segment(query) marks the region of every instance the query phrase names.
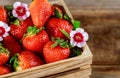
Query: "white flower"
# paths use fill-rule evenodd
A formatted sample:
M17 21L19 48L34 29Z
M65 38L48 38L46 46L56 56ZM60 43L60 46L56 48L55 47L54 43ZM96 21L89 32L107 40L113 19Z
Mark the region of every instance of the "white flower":
M4 40L3 39L3 37L5 37L9 35L8 31L9 32L10 31L10 27L5 23L1 21L0 22L0 41Z
M70 32L70 44L73 46L77 46L77 47L81 48L86 45L86 41L87 41L89 37L87 33L83 31L85 30L81 28L77 28L77 29Z
M12 12L13 16L21 20L24 20L30 16L30 12L27 4L19 2L15 2L13 5L13 11Z

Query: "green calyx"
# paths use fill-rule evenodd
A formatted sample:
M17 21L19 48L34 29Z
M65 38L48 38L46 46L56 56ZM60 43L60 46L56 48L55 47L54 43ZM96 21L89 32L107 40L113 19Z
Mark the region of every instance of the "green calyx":
M7 50L9 49L4 48L2 45L2 43L0 43L0 53L5 53L9 54L11 53Z
M14 21L14 25L19 26L20 26L20 22L19 19L17 19Z
M54 16L58 18L62 18L63 16L64 15L60 12L59 11L58 9L54 8L54 11L55 15Z
M69 39L70 39L70 36L69 35L65 30L61 29L60 30L62 33L63 34Z
M31 36L29 35L35 35L39 33L40 31L44 29L44 27L38 28L38 30L36 26L29 26L27 30L27 35Z
M63 48L69 48L69 44L68 41L63 40L65 39L56 38L58 39L52 38L52 41L56 41L52 44L51 48L54 48L59 45L60 46Z
M19 54L18 53L16 54L12 57L11 58L9 62L9 65L10 63L17 72L19 65L19 63L18 58Z
M10 24L10 23L15 21L17 18L14 17L12 13L13 7L12 5L8 5L3 7L7 10L8 18L8 24Z
M66 13L63 17L63 19L67 20L68 21L73 24L73 28L74 30L78 28L80 28L81 24L81 22L77 20L72 20Z
M63 19L67 20L68 21L71 23L72 23L72 19L66 14L64 14Z

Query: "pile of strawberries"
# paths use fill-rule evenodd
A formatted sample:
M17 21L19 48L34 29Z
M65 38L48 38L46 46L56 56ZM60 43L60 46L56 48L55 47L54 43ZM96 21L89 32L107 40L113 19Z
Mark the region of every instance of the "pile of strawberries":
M13 5L7 6L4 7L0 6L0 42L1 40L0 47L0 75L6 74L14 71L18 71L30 68L44 64L53 62L69 58L75 56L80 55L82 51L82 47L85 46L86 42L88 39L88 34L81 28L80 27L80 22L75 20L73 20L66 14L62 8L57 5L50 5L50 3L46 0L34 0L30 3L29 7L27 4L19 2L15 2Z

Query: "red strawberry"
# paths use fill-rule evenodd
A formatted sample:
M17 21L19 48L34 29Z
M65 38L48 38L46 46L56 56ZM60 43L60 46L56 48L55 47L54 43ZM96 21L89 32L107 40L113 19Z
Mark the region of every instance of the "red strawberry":
M44 46L49 40L48 33L47 35L46 31L39 29L38 30L35 26L33 27L28 27L27 36L23 38L23 39L22 43L25 48L31 51L36 52L41 52L42 51Z
M22 70L30 68L41 65L43 64L41 59L36 56L36 55L29 51L23 51L19 54L17 54L10 59L10 63L13 64L13 68L14 67L16 71ZM17 60L17 61L16 62L16 60Z
M43 26L44 26L45 22L48 20L51 15L52 11L51 7L48 1L49 0L34 0L30 5L29 7L31 15L34 25L35 25L39 28Z
M11 72L11 68L7 66L0 66L0 75L2 75L7 74Z
M9 59L9 55L11 53L1 45L0 46L0 65L4 65Z
M57 18L54 18L50 19L47 23L46 27L47 31L51 38L52 37L64 39L66 39L66 36L60 31L61 29L65 31L69 34L72 29L72 25L67 21L62 19Z
M68 58L70 53L70 49L68 48L63 48L60 46L59 45L54 48L50 47L54 44L53 43L52 41L48 41L50 42L46 43L45 47L44 45L43 51L44 57L47 63L49 63L61 60Z
M14 37L18 40L22 39L22 38L24 34L27 30L28 26L33 26L33 23L31 18L27 18L26 20L22 21L16 20L16 21L18 25L12 24L10 26L11 29L10 32L13 36Z
M21 52L22 49L19 43L10 35L6 37L3 39L3 46L8 49L11 53L11 55L13 55L17 53Z
M7 12L1 5L0 8L0 21L2 21L6 23L7 23L8 19L7 21Z

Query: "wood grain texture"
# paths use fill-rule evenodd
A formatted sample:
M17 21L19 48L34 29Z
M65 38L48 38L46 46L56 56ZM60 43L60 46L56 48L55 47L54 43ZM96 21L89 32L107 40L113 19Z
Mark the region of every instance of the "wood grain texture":
M74 17L75 18L81 21L83 29L84 27L85 29L89 34L90 38L89 39L88 44L90 47L92 51L93 55L93 64L99 64L97 65L102 64L116 64L120 65L120 44L119 46L120 38L120 33L119 35L120 31L119 32L120 28L120 10L75 10L77 11L72 11L72 13Z
M118 65L92 65L92 73L91 78L120 78L120 66Z
M93 64L97 64L97 65L101 64L104 65L108 64L113 65L120 65L120 33L119 35L120 31L119 32L120 28L120 1L118 0L88 0L76 0L78 1L76 4L74 1L70 1L66 0L66 2L74 18L80 20L82 25L81 26L88 32L90 37L88 43L88 44L90 47L93 54ZM78 4L79 3L79 6Z
M111 9L109 10L114 9L116 9L114 10L120 9L120 1L118 0L65 0L66 3L69 7L69 9L85 9L87 10L92 9L92 10L96 9L94 10L99 9L103 9L101 10L105 9L104 10L108 9L106 10Z
M54 75L46 77L43 78L86 78L90 76L91 74L91 66L89 65L86 66L84 66L79 69L75 69L70 71L65 72Z

